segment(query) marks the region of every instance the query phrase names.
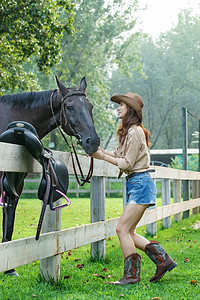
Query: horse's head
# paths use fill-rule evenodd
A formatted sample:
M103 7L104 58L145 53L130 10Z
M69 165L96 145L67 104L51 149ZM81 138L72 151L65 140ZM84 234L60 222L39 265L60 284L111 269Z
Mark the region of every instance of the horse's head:
M87 84L84 76L81 81L78 89L72 88L67 88L56 78L59 89L59 91L62 96L61 121L61 125L63 129L68 135L75 136L78 140L79 144L81 144L86 153L91 154L97 151L100 144L100 140L96 132L93 121L92 112L93 107L86 97L85 92Z

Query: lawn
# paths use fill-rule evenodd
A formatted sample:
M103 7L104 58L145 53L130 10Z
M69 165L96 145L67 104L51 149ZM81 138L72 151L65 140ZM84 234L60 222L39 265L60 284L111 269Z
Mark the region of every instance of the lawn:
M91 262L90 257L90 246L85 246L68 252L61 255L61 281L57 284L44 282L39 275L39 262L35 262L28 265L16 268L21 277L11 278L0 274L0 299L10 300L21 299L89 299L131 299L135 300L140 299L148 300L150 299L173 300L180 299L189 300L200 299L200 230L192 227L200 218L200 214L178 223L172 223L172 227L168 229L162 229L162 221L158 222L158 230L157 235L154 239L160 241L163 246L174 260L178 263L178 267L171 272L167 272L160 282L156 283L149 283L149 279L154 275L155 270L155 266L147 256L142 252L138 251L142 258L141 282L139 284L126 286L112 286L107 282L117 280L123 275L123 260L121 251L117 237L115 236L106 240L106 256L105 260ZM35 235L41 204L39 200L21 200L17 210L16 217L15 229L13 237L15 239ZM81 198L83 199L72 199L72 204L67 208L62 210L62 229L89 223L90 215L90 204L89 199ZM122 200L118 199L106 199L106 218L111 218L120 216L122 209ZM141 234L150 239L145 232L146 227L137 228L137 233Z

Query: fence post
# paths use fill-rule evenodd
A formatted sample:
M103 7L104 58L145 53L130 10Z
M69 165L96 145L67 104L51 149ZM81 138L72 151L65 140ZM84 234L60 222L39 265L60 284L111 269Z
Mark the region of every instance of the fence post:
M198 198L198 182L197 180L193 180L192 183L192 198L194 199ZM194 208L193 207L192 213L194 214L198 214L198 207Z
M190 181L188 180L183 180L183 201L187 201L190 200ZM190 210L186 210L188 211L184 211L183 214L183 219L191 217L190 216Z
M170 203L170 179L162 179L162 206L169 205ZM167 228L171 226L171 217L165 217L167 218L163 218L163 228Z
M147 225L147 234L151 235L152 236L156 236L157 232L157 222L153 222L153 223ZM148 209L148 210L155 209L156 209L156 205L152 206L151 205ZM156 186L156 179L154 179L155 184Z
M77 181L76 184L76 198L79 198L79 185Z
M107 183L107 197L110 197L110 179L108 176L106 181Z
M187 108L182 107L182 135L183 153L183 168L184 170L188 170L188 138L187 119ZM189 180L184 180L182 181L183 193L183 201L188 201L190 198L189 193L190 195L190 184ZM183 219L188 218L190 215L190 211L188 210L183 212Z
M174 203L178 203L181 202L181 180L177 179L175 179L173 185L173 189ZM181 213L177 213L179 214L175 214L174 217L174 222L178 222L182 220L182 216Z
M100 221L105 221L105 177L101 177L93 176L91 180L90 188L91 190L90 196L91 198L91 223L94 223ZM91 257L92 259L96 259L105 258L106 251L106 247L105 240L100 240L102 241L95 242L91 244Z
M50 281L52 278L56 282L58 282L60 278L60 255L55 255L57 256L53 256L40 260L40 271L41 275L46 281ZM45 213L41 232L44 233L55 231L60 231L61 229L61 211L59 210L54 211L50 210L49 206L47 206ZM55 206L60 205L61 201L62 200L59 200L55 202Z

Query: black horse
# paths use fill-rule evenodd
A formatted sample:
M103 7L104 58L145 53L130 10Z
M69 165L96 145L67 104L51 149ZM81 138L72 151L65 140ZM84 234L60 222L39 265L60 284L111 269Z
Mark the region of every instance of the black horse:
M86 153L91 154L97 151L100 144L100 140L96 132L93 121L92 112L93 107L86 97L85 93L87 85L85 78L82 78L79 88L66 88L56 77L58 89L54 90L38 92L30 92L12 95L5 95L0 97L0 110L1 114L0 123L0 134L5 131L8 124L14 121L22 121L27 122L34 126L40 139L56 128L61 125L64 132L71 136L76 136ZM11 241L14 225L15 213L18 201L17 199L12 206L7 206L7 226L6 235L2 241ZM17 189L18 196L22 192L25 174L22 174L23 177ZM7 272L11 275L17 275L14 269ZM5 217L3 213L3 229L5 225Z

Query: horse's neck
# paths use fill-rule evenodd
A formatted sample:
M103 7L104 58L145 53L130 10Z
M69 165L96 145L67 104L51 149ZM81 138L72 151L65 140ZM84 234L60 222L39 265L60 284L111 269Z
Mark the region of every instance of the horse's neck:
M50 107L46 108L42 108L36 110L38 111L35 111L34 117L31 123L35 127L40 138L40 139L44 137L58 126L60 125L60 108L54 109L54 113L55 115L53 117Z
M37 132L40 139L41 139L54 129L59 125L60 125L60 117L61 101L62 97L59 93L55 93L54 97L52 93L53 100L52 98L53 113L52 111L50 103L50 98L48 103L43 106L41 106L26 110L26 114L21 112L22 116L26 118L25 122L26 121L32 124L35 128Z
M36 120L32 122L34 127L35 127L38 134L40 138L41 139L57 127L57 126L53 117L51 116L53 115L48 115L46 112L45 116L41 114L41 118L38 113L39 121L39 123L37 119L34 119ZM56 114L55 116L57 124L60 125L59 116L59 114Z
M62 96L58 93L55 93L53 97L53 104L56 122L55 121L51 111L50 104L50 96L53 91L46 91L43 95L44 99L40 100L42 101L46 99L43 106L41 105L34 107L28 107L24 108L15 104L12 108L10 105L12 95L8 96L0 97L0 109L1 113L0 124L0 134L4 131L9 123L13 121L24 121L32 124L36 129L40 138L42 138L50 132L57 127L56 123L57 122L60 126L60 105ZM33 92L31 101L34 101L34 97L38 96L38 92L35 96ZM14 101L19 101L19 96L13 96L18 98ZM28 99L27 104L29 100Z

